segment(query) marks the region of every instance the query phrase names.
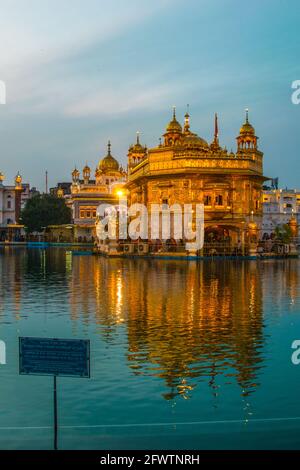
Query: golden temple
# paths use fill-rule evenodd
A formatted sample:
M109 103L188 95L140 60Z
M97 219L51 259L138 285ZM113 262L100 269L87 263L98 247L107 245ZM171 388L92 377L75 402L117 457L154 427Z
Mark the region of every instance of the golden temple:
M223 242L227 240L231 246L239 244L241 248L257 239L262 219L262 183L268 179L263 176L263 154L258 147L258 138L253 127L249 121L248 110L246 110L246 117L237 137L237 153L227 151L219 142L218 118L215 114L215 124L214 137L211 144L191 130L189 111L186 112L183 126L178 122L174 108L172 117L158 146L150 149L142 146L138 135L136 144L128 150L128 178L129 204L140 202L148 207L152 204L192 204L203 203L205 212L205 242Z

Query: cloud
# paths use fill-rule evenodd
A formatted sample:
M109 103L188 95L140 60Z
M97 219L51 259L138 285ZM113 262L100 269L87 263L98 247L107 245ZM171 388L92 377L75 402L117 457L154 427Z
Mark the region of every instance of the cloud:
M158 109L171 102L173 97L179 93L181 85L177 84L172 85L168 84L149 83L145 85L144 83L131 83L129 87L126 85L121 86L117 89L113 90L108 86L101 90L81 99L76 102L71 104L65 108L64 112L67 116L80 117L99 115L105 116L109 115L114 116L138 110L149 110Z
M72 52L73 48L81 47L95 40L100 41L106 41L125 31L135 23L151 16L169 4L171 0L153 0L149 2L114 0L108 2L96 0L72 0L72 6L69 0L1 0L0 17L1 63L2 70L7 66L30 66L32 62L47 62L58 59L67 51Z
M149 2L114 0L107 2L96 0L73 0L71 9L69 0L53 0L49 2L45 0L2 0L0 14L0 32L1 54L0 61L1 79L7 83L8 104L15 113L36 113L58 111L60 104L61 109L71 107L72 102L76 103L79 96L84 95L93 85L94 76L84 69L84 60L94 54L94 70L102 55L106 55L110 42L133 30L136 25L147 21L169 4L171 0L156 0Z

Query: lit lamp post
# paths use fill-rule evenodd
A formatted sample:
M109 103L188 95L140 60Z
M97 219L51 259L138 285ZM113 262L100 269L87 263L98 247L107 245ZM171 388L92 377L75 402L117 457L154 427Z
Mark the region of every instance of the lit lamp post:
M292 216L288 223L288 225L290 228L292 236L292 239L290 245L290 255L298 255L296 240L298 235L298 225L296 217L294 215L294 211L292 208Z
M252 257L256 257L257 253L257 247L258 231L258 227L253 218L254 213L255 212L251 211L251 219L249 223L248 223L249 243L249 256Z

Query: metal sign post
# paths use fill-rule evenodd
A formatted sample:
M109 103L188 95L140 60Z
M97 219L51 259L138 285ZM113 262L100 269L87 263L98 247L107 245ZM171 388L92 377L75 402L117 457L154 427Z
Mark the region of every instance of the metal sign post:
M58 420L57 415L58 417L57 410L57 377L58 376L54 375L54 389L53 391L54 395L53 399L54 409L54 450L58 450L58 446L57 442L58 438Z
M57 376L88 378L90 377L90 340L64 339L40 338L19 337L19 373L22 375L42 375L53 376L53 396L54 418L54 450L58 450L58 418L57 395Z

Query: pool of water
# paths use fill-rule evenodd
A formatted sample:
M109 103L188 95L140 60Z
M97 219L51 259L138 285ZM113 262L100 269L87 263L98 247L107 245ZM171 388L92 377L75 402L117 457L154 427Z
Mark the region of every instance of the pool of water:
M6 365L0 365L0 449L51 449L53 445L53 378L19 375L18 337L27 336L91 339L91 379L58 378L59 432L59 449L300 449L300 404L299 400L300 368L291 362L292 342L300 337L300 261L296 259L256 261L175 261L139 259L108 259L91 256L74 256L65 248L32 249L0 247L0 339L6 343Z

